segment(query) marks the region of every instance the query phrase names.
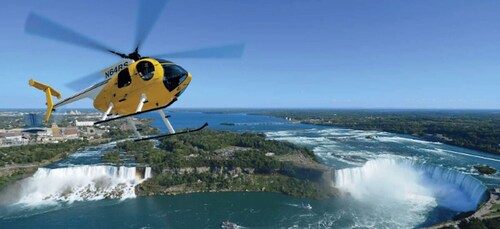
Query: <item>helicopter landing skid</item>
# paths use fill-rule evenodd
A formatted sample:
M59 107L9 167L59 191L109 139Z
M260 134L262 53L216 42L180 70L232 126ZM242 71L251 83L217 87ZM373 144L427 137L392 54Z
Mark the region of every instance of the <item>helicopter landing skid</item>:
M199 128L195 129L189 129L182 131L173 133L163 134L158 135L154 136L146 137L133 140L135 141L135 142L147 140L156 139L165 137L169 137L171 136L183 134L200 131L201 130L208 126L208 123L205 123L204 125Z

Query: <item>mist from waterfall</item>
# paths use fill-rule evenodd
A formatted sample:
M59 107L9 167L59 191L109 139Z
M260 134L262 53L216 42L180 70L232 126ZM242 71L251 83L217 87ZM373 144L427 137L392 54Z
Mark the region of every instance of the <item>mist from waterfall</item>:
M438 206L447 208L455 211L462 212L474 210L485 199L486 187L478 180L468 175L454 170L428 164L420 164L410 160L386 159L378 159L369 161L361 167L337 170L335 173L335 185L342 190L346 191L356 199L363 201L374 203L382 203L398 202L410 204L414 208Z

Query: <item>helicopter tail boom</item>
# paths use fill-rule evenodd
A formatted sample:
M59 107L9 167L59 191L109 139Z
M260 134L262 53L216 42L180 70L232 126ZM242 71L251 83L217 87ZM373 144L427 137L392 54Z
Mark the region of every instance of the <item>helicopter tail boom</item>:
M61 97L61 93L51 87L51 86L40 83L32 79L29 81L29 85L34 87L45 92L46 96L47 113L46 114L45 121L48 122L50 118L51 113L54 107L54 105L52 97L53 96L57 97L59 100Z

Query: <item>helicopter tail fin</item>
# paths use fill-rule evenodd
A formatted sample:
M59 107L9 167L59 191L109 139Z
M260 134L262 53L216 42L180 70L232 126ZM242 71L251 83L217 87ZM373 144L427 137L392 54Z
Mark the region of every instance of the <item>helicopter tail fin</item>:
M51 86L40 83L32 79L29 81L29 85L34 87L45 92L46 96L47 113L46 114L45 121L48 122L49 120L54 107L52 96L56 96L59 100L61 97L61 93L60 93L51 87Z

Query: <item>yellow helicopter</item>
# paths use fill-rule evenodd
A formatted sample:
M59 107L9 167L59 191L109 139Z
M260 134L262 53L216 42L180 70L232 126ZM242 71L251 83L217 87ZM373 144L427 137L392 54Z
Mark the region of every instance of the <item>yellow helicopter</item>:
M139 53L139 49L164 8L167 0L154 0L152 1L139 1L138 12L138 20L136 32L136 48L131 54L120 53L110 49L100 43L73 30L34 13L29 14L25 27L25 32L32 34L110 53L117 55L124 60L100 72L99 76L93 75L74 81L68 85L72 87L80 87L88 81L95 81L95 77L105 77L102 81L91 86L69 97L54 103L52 97L54 96L61 100L61 93L50 86L31 79L29 85L44 91L46 95L47 113L45 119L46 123L50 120L51 112L60 107L85 98L93 99L95 108L103 112L101 120L95 122L94 125L119 119L125 118L136 128L130 117L152 111L158 111L170 133L153 136L143 137L136 131L137 137L136 141L158 138L201 130L209 124L206 123L198 129L190 129L180 132L175 132L163 110L174 103L184 91L191 81L192 75L182 67L172 62L161 58L237 58L242 56L244 44L235 44L170 53L148 57L142 57Z

